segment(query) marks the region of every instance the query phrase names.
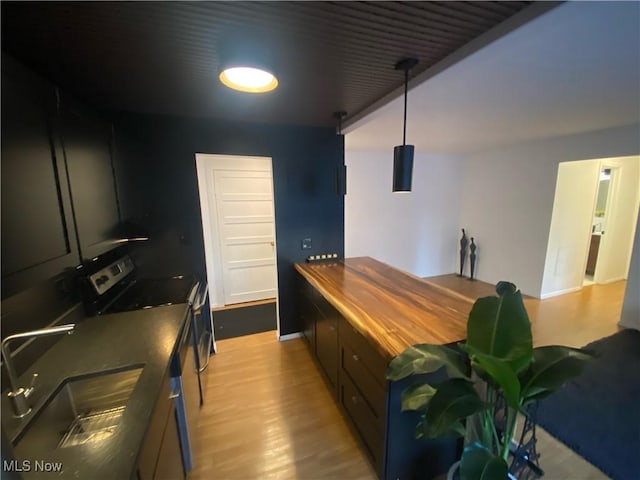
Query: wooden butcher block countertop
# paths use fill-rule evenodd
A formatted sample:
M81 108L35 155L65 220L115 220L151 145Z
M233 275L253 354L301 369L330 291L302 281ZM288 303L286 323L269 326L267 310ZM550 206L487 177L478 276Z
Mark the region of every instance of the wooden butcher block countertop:
M296 270L306 278L360 333L371 341L383 355L390 359L405 350L408 346L420 343L446 344L463 340L466 336L466 321L474 301L457 293L402 271L369 257L358 257L327 263L307 263L295 265Z

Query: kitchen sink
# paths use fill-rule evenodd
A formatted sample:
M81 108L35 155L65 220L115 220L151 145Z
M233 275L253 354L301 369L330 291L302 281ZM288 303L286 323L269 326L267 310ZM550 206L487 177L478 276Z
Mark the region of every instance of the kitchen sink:
M139 364L125 369L107 371L88 376L66 379L52 395L36 416L26 427L15 443L15 453L19 456L22 450L32 453L50 451L57 448L64 448L102 441L115 433L123 415L128 402L143 369Z

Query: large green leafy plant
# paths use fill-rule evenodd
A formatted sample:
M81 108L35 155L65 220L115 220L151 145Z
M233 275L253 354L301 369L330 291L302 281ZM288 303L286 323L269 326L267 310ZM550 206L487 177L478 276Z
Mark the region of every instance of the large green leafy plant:
M460 474L462 480L507 479L509 448L516 429L518 414L530 403L545 397L559 388L568 380L580 374L591 355L583 350L560 346L533 347L530 322L520 293L512 283L500 282L495 286L498 296L477 299L468 317L466 342L458 344L458 349L440 345L421 344L410 347L391 361L387 371L387 379L398 380L416 374L432 373L441 368L446 369L448 380L437 384L417 383L402 391L402 411L413 410L421 414L415 433L416 438L427 437L466 436L468 442L461 457ZM503 412L498 417L496 411Z

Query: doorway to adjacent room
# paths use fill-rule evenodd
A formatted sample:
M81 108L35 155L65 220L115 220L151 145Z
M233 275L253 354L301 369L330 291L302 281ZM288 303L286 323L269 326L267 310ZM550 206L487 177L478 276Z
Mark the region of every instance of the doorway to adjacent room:
M206 267L217 338L226 338L275 329L279 334L277 264L272 169L272 159L267 157L203 154L197 153L196 160L205 251Z
M564 162L559 164L555 195L543 279L541 299L576 291L588 285L611 283L627 279L640 200L640 156Z
M585 275L583 284L587 286L595 283L595 276L600 245L606 229L607 213L611 214L610 208L607 208L612 193L614 189L610 187L614 184L613 177L618 175L618 169L604 166L600 171L596 197L596 202L593 217Z

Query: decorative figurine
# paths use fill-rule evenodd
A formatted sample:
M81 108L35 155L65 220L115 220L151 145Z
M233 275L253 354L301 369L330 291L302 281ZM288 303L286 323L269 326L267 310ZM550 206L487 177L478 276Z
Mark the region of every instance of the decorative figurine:
M458 276L462 277L463 276L464 266L466 258L467 250L467 246L468 242L465 231L466 230L462 229L462 237L460 240L460 272Z
M470 252L470 276L469 280L475 280L474 275L475 271L476 255L476 250L477 246L474 242L474 237L471 237Z

